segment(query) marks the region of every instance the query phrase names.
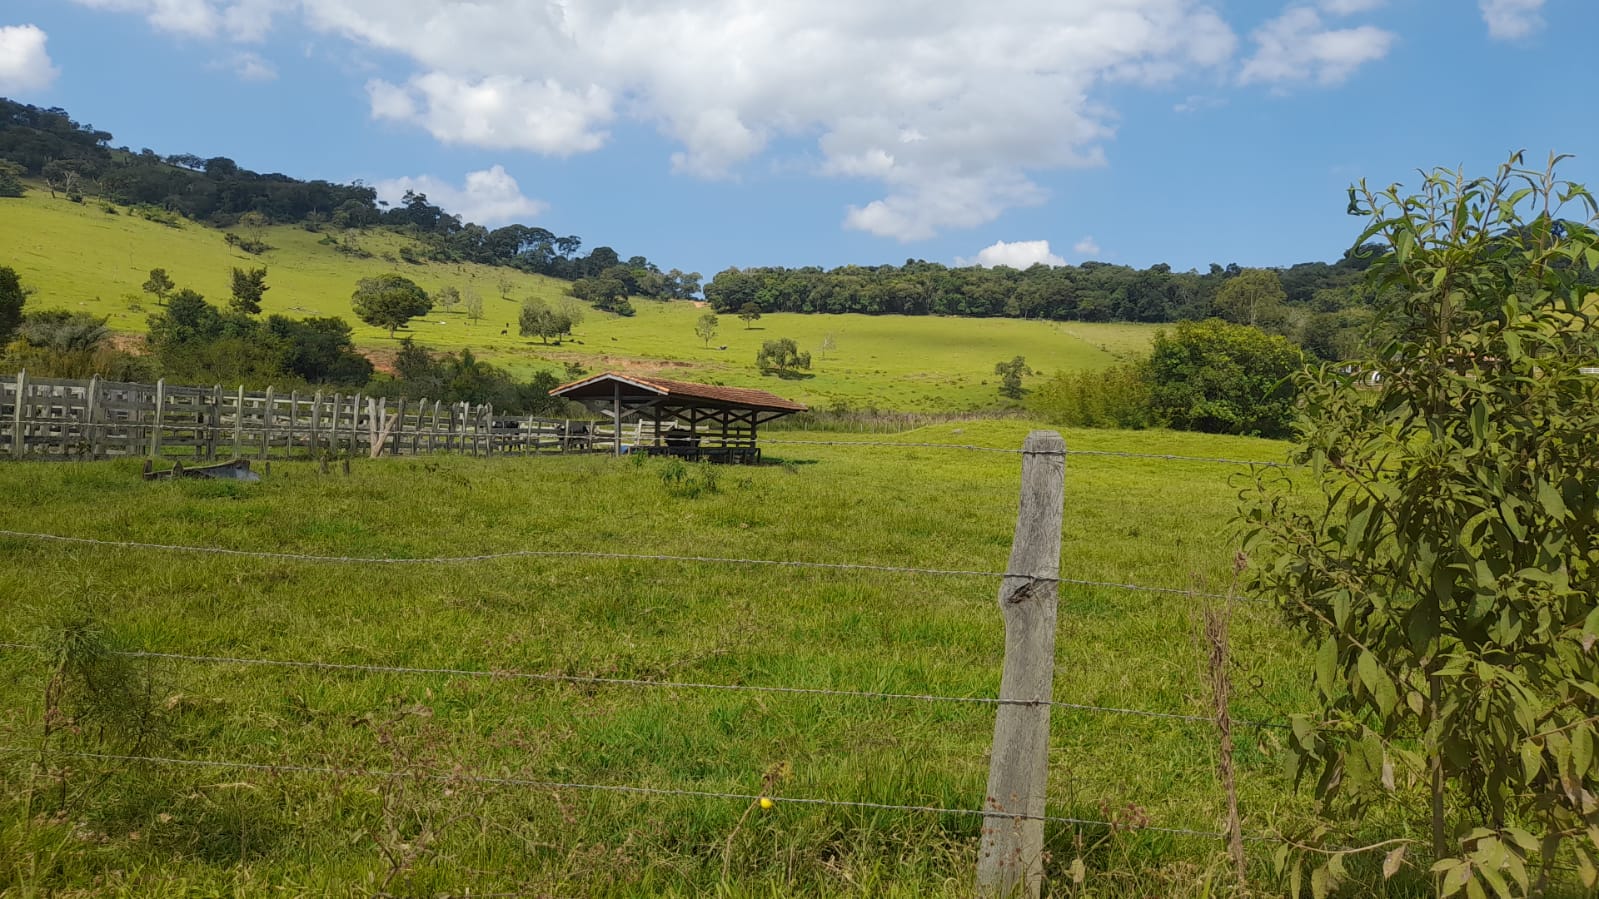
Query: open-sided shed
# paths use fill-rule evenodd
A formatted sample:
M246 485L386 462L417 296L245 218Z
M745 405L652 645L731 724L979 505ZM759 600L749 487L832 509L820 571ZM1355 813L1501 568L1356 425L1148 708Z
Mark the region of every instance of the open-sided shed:
M641 420L631 451L721 462L754 462L759 460L758 427L783 416L808 410L804 405L761 390L725 387L608 372L556 387L551 394L575 400L614 419L618 426L630 416ZM622 452L623 440L617 440L615 452Z

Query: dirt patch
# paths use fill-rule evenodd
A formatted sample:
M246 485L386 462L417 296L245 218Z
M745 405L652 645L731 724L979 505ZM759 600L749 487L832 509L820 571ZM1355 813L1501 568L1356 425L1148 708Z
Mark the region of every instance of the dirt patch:
M392 376L396 376L398 372L395 363L398 354L398 350L365 348L359 351L371 362L377 371Z

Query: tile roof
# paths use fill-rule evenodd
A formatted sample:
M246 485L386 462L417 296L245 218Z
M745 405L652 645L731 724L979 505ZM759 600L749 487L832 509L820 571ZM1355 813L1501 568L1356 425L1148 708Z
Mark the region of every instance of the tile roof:
M709 385L650 377L623 374L616 372L606 372L551 389L551 395L584 395L594 397L609 395L609 391L600 389L600 385L616 380L622 382L625 394L628 387L673 399L771 411L792 412L805 412L809 407L762 390Z

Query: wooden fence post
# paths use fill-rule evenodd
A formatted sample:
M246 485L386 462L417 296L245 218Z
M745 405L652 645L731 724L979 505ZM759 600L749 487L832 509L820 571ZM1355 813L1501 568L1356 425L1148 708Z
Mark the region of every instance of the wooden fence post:
M25 451L25 417L26 399L29 387L26 370L21 370L17 375L15 388L16 392L13 413L13 423L11 451L13 458L22 458Z
M242 383L237 389L233 435L233 443L232 458L236 460L240 458L242 450L243 432L245 417L245 391Z
M206 446L207 458L212 461L216 459L222 420L223 393L219 384L214 386L208 418L208 424Z
M263 407L261 458L265 460L269 457L273 428L275 424L275 401L274 388L269 385L265 392Z
M977 894L986 897L1039 897L1042 884L1044 821L1047 779L1050 706L1052 695L1064 493L1065 442L1057 432L1033 431L1024 443L1020 505L1011 556L998 599L1006 629L1006 646L988 783L983 811L985 816L977 872Z
M161 451L162 432L165 402L165 388L164 379L158 379L154 396L155 404L151 434L149 454L151 458L159 458Z
M100 439L101 429L98 420L103 417L99 413L99 377L95 374L91 378L85 394L86 403L84 417L85 427L84 440L87 444L89 459L97 459L100 454Z
M315 394L311 411L311 419L310 428L311 432L310 443L310 451L313 458L321 454L321 435L320 430L323 399L322 391L318 390Z

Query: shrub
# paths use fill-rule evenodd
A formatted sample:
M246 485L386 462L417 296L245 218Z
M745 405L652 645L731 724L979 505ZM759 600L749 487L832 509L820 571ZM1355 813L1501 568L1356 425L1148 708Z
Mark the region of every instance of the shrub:
M1311 507L1284 484L1265 481L1245 507L1246 545L1255 560L1255 587L1275 597L1316 655L1306 679L1318 713L1294 717L1289 744L1296 781L1312 784L1323 814L1359 820L1381 805L1397 804L1401 816L1431 821L1432 873L1442 881L1441 895L1592 895L1599 878L1599 755L1599 653L1595 520L1599 513L1599 381L1583 370L1599 359L1599 296L1592 291L1599 264L1599 205L1583 187L1556 179L1554 169L1524 171L1518 155L1493 178L1469 180L1454 171L1433 172L1419 195L1351 189L1351 208L1372 220L1366 233L1394 249L1369 268L1380 324L1391 336L1350 372L1328 364L1301 376L1307 419L1305 454L1319 497ZM1286 865L1316 864L1322 893L1338 876L1334 858L1284 855ZM1547 882L1562 869L1577 873L1569 891ZM1560 220L1567 208L1585 220Z
M1294 430L1296 389L1291 378L1304 367L1302 352L1285 338L1265 333L1256 328L1212 319L1201 323L1181 322L1174 332L1157 332L1147 370L1153 416L1180 430L1286 438Z

